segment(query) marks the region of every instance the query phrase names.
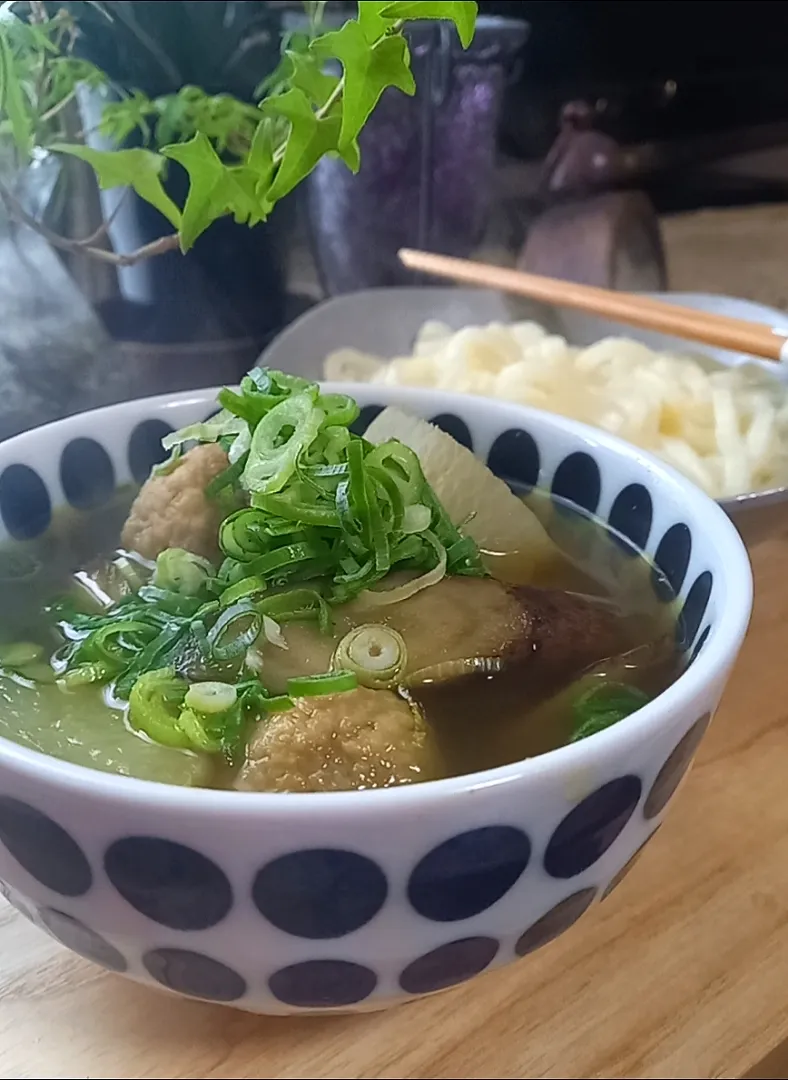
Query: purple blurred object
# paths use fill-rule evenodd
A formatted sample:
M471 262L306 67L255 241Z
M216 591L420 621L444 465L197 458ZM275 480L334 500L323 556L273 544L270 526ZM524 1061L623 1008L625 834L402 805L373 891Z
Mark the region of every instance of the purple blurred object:
M386 91L360 138L361 170L355 177L339 159L324 158L307 183L308 215L313 251L324 291L331 295L384 285L413 284L414 276L399 265L396 254L400 247L409 246L460 256L468 255L484 236L495 191L496 138L503 94L515 59L528 37L528 24L519 20L480 16L472 46L464 52L452 24L441 22L416 23L407 29L417 93L411 98L394 89Z

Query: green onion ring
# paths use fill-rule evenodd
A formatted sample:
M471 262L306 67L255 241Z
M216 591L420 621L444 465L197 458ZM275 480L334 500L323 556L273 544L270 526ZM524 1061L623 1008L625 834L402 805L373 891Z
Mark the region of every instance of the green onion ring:
M262 615L247 601L240 601L223 611L208 634L208 644L214 658L221 660L234 659L244 654L249 647L255 642L262 628ZM231 633L235 627L239 628L235 633ZM242 630L239 624L246 624Z

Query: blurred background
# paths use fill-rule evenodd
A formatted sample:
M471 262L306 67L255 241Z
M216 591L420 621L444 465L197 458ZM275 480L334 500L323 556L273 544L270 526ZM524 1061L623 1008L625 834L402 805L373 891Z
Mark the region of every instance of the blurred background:
M57 251L39 236L6 223L0 242L0 377L15 377L21 388L0 418L0 437L24 426L32 409L38 423L72 409L69 387L79 386L80 407L110 399L234 380L286 324L324 297L359 288L413 283L396 264L396 250L405 243L616 288L728 293L788 309L784 251L788 242L788 81L785 71L788 19L781 4L751 0L746 7L687 0L683 3L516 0L481 4L476 40L467 53L444 23L417 25L409 32L418 92L413 100L389 90L361 139L363 169L354 178L340 161L324 160L309 180L256 230L217 221L185 258L177 252L122 269L93 262L77 251ZM177 94L190 85L255 104L279 57L283 37L305 25L302 3L136 0L133 4L54 3L77 19L76 54L104 68L122 93ZM97 192L90 171L74 160L66 166L45 161L18 180L27 208L61 235L80 238L105 223L106 241L117 253L129 252L168 231L162 217L134 196ZM90 144L104 145L95 128L108 101L105 91L80 89L77 120ZM352 5L329 0L324 21L340 23ZM176 194L182 180L175 165L168 181ZM112 350L111 379L104 357Z

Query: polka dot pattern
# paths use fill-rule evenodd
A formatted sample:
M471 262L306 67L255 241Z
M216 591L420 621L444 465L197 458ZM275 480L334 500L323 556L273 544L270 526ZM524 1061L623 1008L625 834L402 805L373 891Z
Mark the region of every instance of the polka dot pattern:
M694 662L699 654L702 650L711 631L711 626L706 626L694 646L690 660L690 663Z
M219 923L229 912L233 902L231 886L224 872L211 860L194 849L169 840L144 836L132 836L115 841L105 852L104 865L107 877L123 898L137 911L160 925L179 930L201 930Z
M710 571L703 571L695 580L689 590L678 621L676 630L678 646L686 651L691 647L697 636L701 623L704 618L713 587L713 577Z
M522 830L509 826L489 826L459 834L437 846L420 860L412 872L408 884L408 897L413 908L427 919L440 922L447 922L465 919L485 911L505 895L527 868L531 852L530 840Z
M130 472L137 483L142 484L148 477L153 466L165 460L168 455L162 445L162 439L174 430L170 425L160 419L149 419L139 423L134 429L130 437L128 447L128 461Z
M56 820L20 800L0 795L0 871L14 886L0 883L0 893L70 950L112 971L145 972L162 987L201 1000L264 1006L271 998L292 1009L344 1009L379 996L428 994L459 984L514 954L524 957L569 929L601 897L607 897L631 870L691 763L711 716L705 713L681 739L644 792L637 772L643 767L652 778L660 763L629 765L630 772L599 787L557 820L531 804L504 810L516 824L501 824L499 814L475 813L457 834L434 845L416 834L406 867L382 845L371 850L350 828L338 848L303 848L284 831L274 839L285 852L267 862L253 852L240 874L228 856L204 853L196 830L182 843L156 836L108 836L103 864L87 860L97 844L67 830ZM716 566L697 565L703 541L693 516L682 522L645 483L624 483L589 443L557 460L534 418L531 432L515 426L498 432L488 452L488 465L519 492L542 483L562 509L598 513L603 499L611 532L626 551L647 550L655 561L654 589L664 601L683 596L679 640L692 663L713 631ZM55 447L53 457L66 501L78 511L98 507L114 492L116 449L100 436L82 436ZM48 529L58 485L47 491L48 467L38 471L21 461L0 472L0 515L13 540L33 539ZM174 428L156 416L139 423L119 449L137 483L146 481L152 466L166 457L160 440ZM474 423L471 409L432 414L431 422L469 448L486 445L495 432ZM224 951L239 925L250 920L257 933L244 937L243 950ZM353 429L362 434L385 406L365 404ZM547 844L534 855L527 829L547 830ZM510 941L512 903L519 913L514 951ZM109 912L94 922L93 893ZM558 525L571 535L572 513L564 513ZM607 883L598 867L622 867ZM588 532L578 530L578 549Z
M642 854L646 846L661 826L657 826L647 838L645 842L639 847L621 869L616 873L607 886L602 894L601 899L605 899L617 888L632 869Z
M52 908L42 908L38 913L39 919L56 940L78 954L104 967L117 972L124 972L127 968L127 963L121 952L98 934L70 915Z
M441 413L431 418L430 422L437 427L451 436L458 442L469 450L473 451L473 441L469 427L461 418L452 413Z
M0 895L22 915L31 922L37 922L37 914L34 908L29 905L26 899L4 882L0 881Z
M554 475L551 488L553 495L591 513L595 513L598 507L601 493L601 476L599 468L593 457L588 453L580 451L571 454L560 463Z
M366 966L344 960L322 959L302 962L280 969L269 978L268 983L271 993L282 1003L303 1008L339 1008L356 1004L366 999L376 988L377 978L374 972Z
M471 937L444 944L410 963L403 971L399 980L401 988L408 994L422 994L441 990L465 981L482 972L491 964L499 949L498 940L488 937Z
M349 429L357 435L363 435L371 423L383 410L384 406L377 404L369 404L361 407L359 415Z
M652 582L656 595L666 602L672 602L681 591L688 569L692 548L692 537L688 526L681 522L671 526L663 536L658 545L654 557L654 563L659 573L652 573Z
M15 540L29 540L34 539L46 531L51 521L52 509L51 499L47 488L39 474L33 469L23 464L12 464L5 468L0 476L0 515L9 534Z
M227 1003L239 1000L247 993L247 984L243 977L231 968L217 960L201 953L179 948L157 948L146 953L143 957L143 966L152 978L162 986L185 995L211 1001Z
M0 796L0 841L21 866L39 883L61 895L71 897L81 896L90 889L93 879L91 867L81 848L64 828L39 810L24 802L8 796Z
M529 490L538 484L540 469L540 453L536 442L531 434L519 428L506 430L495 439L488 455L487 464L494 473L521 490Z
M594 864L611 846L629 821L640 799L642 784L638 776L626 775L606 783L585 798L567 814L554 831L545 850L544 868L551 877L565 879L578 875Z
M643 810L644 817L648 820L655 818L663 811L674 794L688 769L711 720L711 714L706 712L689 730L678 743L661 768L647 796Z
M81 510L93 509L108 501L115 489L115 472L110 457L102 445L92 438L75 438L64 448L60 461L60 479L66 499L71 506Z
M517 941L515 948L516 956L523 957L552 941L569 928L586 912L595 899L597 889L585 888L574 893L564 899L547 912L526 930Z
M635 555L646 548L651 531L653 519L653 503L648 491L642 484L634 483L626 486L615 498L608 517L608 522L613 532L613 539L625 538L628 543L624 542L620 546L625 553Z
M253 885L253 900L261 914L280 929L294 936L315 939L337 938L352 932L369 922L383 906L388 892L386 877L375 862L354 852L337 849L314 849L284 855L269 863L258 872Z

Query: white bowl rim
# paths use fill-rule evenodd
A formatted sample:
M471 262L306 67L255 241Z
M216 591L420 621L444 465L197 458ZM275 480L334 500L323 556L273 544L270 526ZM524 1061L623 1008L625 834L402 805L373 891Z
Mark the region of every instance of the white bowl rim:
M719 505L679 472L651 455L606 432L544 411L517 404L465 394L415 388L377 386L383 398L396 395L399 401L433 399L438 409L487 409L524 426L530 417L544 425L561 428L604 453L635 460L644 471L669 487L685 502L691 500L707 520L704 535L718 549L728 602L711 636L692 664L665 691L624 721L579 742L560 747L541 755L479 772L398 787L340 792L292 793L246 792L181 786L113 774L61 760L0 737L0 764L33 783L44 782L76 795L91 796L120 805L146 804L204 814L285 814L299 819L323 810L350 819L364 807L368 810L425 809L435 801L460 797L482 789L524 783L533 776L563 782L567 773L587 774L610 757L626 760L629 751L659 731L667 720L686 711L693 700L702 697L706 687L719 683L735 660L748 627L752 605L752 572L746 549L735 527ZM90 410L27 431L0 443L0 461L56 429L82 431L93 421L101 421L144 403L157 410L176 405L212 403L219 387L146 397ZM322 383L327 392L370 393L369 383Z

